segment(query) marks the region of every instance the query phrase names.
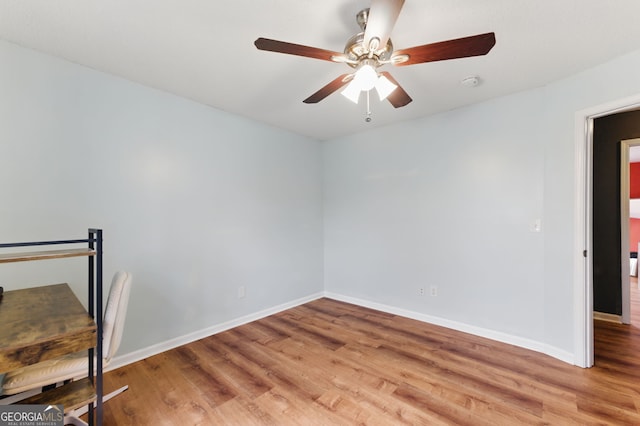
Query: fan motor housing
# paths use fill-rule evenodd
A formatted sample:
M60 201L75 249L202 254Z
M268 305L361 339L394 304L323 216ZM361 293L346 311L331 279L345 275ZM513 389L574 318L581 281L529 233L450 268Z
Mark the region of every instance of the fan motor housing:
M349 39L345 46L344 52L351 60L356 61L369 57L369 49L364 44L364 32L360 32ZM389 60L393 51L393 45L391 39L389 39L383 49L378 49L372 53L371 59L386 61ZM357 64L349 64L353 67L357 67Z
M373 52L369 52L369 47L364 45L364 37L370 9L367 8L360 11L356 16L356 20L361 29L361 32L351 37L347 42L345 46L344 52L354 63L348 64L354 68L358 66L357 62L365 58L374 59L377 61L388 61L393 53L393 45L391 39L389 39L384 47L377 49Z

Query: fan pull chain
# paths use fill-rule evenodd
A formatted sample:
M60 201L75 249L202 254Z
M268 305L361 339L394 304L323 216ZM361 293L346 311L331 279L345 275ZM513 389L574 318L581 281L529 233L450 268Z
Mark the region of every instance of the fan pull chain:
M367 109L367 111L365 121L366 122L368 123L372 121L371 115L370 104L370 90L368 90L367 92L366 90Z

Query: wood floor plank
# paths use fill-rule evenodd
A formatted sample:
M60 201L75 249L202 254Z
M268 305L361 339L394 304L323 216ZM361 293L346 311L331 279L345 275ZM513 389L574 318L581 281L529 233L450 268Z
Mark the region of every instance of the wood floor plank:
M104 378L106 392L128 383L130 390L105 404L105 424L130 425L365 425L526 425L530 424L577 425L599 424L612 425L640 424L640 313L640 295L632 283L632 325L595 322L596 363L592 369L581 369L539 353L398 316L329 299L320 299L194 342L107 373Z
M293 365L287 363L287 358L265 346L253 344L249 342L238 341L234 343L226 343L229 347L239 352L244 357L260 367L267 379L274 383L278 387L283 387L289 389L294 389L300 397L308 401L314 401L326 390L322 385L309 380L304 380L304 376L305 370L304 365Z
M248 400L242 397L237 397L225 404L216 408L215 413L220 420L214 423L208 424L235 425L279 425L280 423L267 411L258 406L254 401ZM187 425L190 424L188 420L181 424Z
M534 399L519 391L510 391L506 388L502 389L494 385L475 380L471 377L460 380L460 376L448 367L444 369L434 364L430 360L411 357L407 359L401 351L382 347L371 351L376 353L364 355L367 362L377 363L379 368L385 368L396 376L403 379L399 387L405 386L426 391L430 394L430 403L438 406L444 404L447 409L442 409L443 413L459 413L461 409L465 412L473 411L472 415L477 416L478 412L494 412L493 417L499 418L498 412L512 413L519 412L523 418L527 418L528 423L540 421L541 407L539 401ZM395 391L395 395L404 395L403 401L410 401L402 391ZM496 406L504 407L504 410L494 410ZM462 423L465 415L456 420ZM513 413L508 415L513 418Z

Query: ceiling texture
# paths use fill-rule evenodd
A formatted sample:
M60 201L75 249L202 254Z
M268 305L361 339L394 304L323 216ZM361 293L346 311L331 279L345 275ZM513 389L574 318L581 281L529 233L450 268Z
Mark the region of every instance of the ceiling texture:
M381 70L389 71L414 100L406 106L395 110L388 102L371 97L372 122L365 122L366 103L354 104L336 92L318 104L306 105L301 101L341 74L352 71L344 64L257 50L253 43L256 38L264 37L341 52L347 40L360 30L354 16L371 3L367 0L52 0L0 0L0 39L58 57L97 70L319 140L326 140L453 109L546 84L569 76L640 48L640 0L628 0L406 0L391 36L395 48L399 49L494 31L497 43L489 55L401 67L386 64ZM477 87L465 87L460 81L475 75L481 80Z

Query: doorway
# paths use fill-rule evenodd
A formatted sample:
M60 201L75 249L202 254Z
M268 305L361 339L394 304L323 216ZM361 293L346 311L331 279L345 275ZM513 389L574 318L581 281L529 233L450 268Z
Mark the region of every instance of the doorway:
M576 180L574 206L575 215L574 226L574 340L575 365L587 368L593 366L594 362L593 318L594 300L593 277L594 268L593 261L593 170L592 163L593 155L594 123L597 118L628 112L640 109L640 94L634 96L594 107L577 112L575 116L575 160ZM618 141L631 138L622 136Z
M620 195L621 203L620 207L621 221L621 282L622 314L620 319L623 324L631 324L631 276L636 277L635 282L637 286L637 270L638 237L637 232L632 232L631 220L636 220L640 214L638 205L640 188L631 181L632 174L631 169L632 164L640 162L640 138L620 141ZM635 253L635 259L631 258L631 253ZM634 270L630 267L633 262ZM635 236L632 241L631 235Z
M627 316L623 318L623 323L638 327L640 315L638 301L639 288L638 283L638 254L640 247L640 138L621 141L621 164L625 166L621 174L621 194L626 195L625 200L628 202L621 206L621 213L627 213L621 218L626 227L622 229L622 238L628 242L628 249L630 254L629 263L629 273L623 276L623 289L627 289L627 293L623 293L623 306L628 306Z

